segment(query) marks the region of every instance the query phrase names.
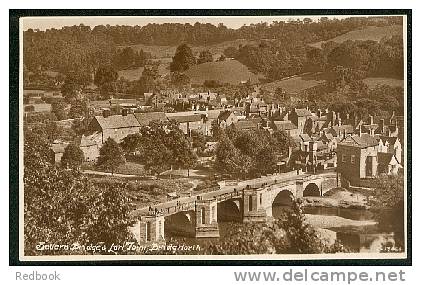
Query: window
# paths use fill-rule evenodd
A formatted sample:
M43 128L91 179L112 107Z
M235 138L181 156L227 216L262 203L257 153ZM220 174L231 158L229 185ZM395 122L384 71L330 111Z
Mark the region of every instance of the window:
M342 155L342 162L345 163L346 161L346 155Z
M160 220L158 224L158 229L159 237L162 237L162 223Z
M351 164L355 164L355 155L351 155Z
M251 195L249 197L249 202L248 200L249 204L248 202L249 206L248 204L249 207L249 211L252 211L253 209L253 199Z
M201 222L202 224L206 224L206 221L205 208L202 208L201 211Z
M151 234L152 236L151 227L151 222L147 222L146 225L146 241L151 241Z
M217 220L216 215L216 210L215 206L212 206L212 217L213 221L216 221Z
M259 196L260 200L259 198L259 204L262 205L262 195L260 192L260 198Z

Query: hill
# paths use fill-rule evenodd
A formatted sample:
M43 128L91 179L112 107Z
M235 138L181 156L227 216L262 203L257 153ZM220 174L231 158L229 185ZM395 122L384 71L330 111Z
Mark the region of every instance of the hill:
M303 74L295 76L291 76L291 77L265 84L262 85L262 89L264 89L270 92L274 92L278 88L282 88L286 92L290 94L295 94L307 89L314 87L325 82L325 74L320 73L313 74L309 73L307 74Z
M404 80L400 79L391 78L377 77L369 77L363 80L363 82L367 85L369 89L373 89L378 85L387 85L391 87L399 87L404 88Z
M194 66L193 66L188 70L186 71L186 75L190 77L192 84L196 84L201 85L207 80L213 80L218 81L221 83L226 83L236 85L243 81L249 80L253 83L258 83L259 81L257 75L250 72L248 68L237 60L228 60L221 62L209 62Z
M390 26L381 26L383 27L371 26L365 27L361 29L355 30L349 32L331 39L327 41L322 41L310 44L308 45L317 48L321 48L322 44L329 41L340 43L344 42L348 40L371 40L379 42L382 38L386 37L390 37L394 35L403 35L403 27L400 25L392 25Z

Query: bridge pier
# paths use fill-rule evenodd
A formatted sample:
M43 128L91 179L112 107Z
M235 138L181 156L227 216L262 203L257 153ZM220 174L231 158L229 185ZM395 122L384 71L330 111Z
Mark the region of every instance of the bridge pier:
M243 196L243 222L266 222L272 218L272 209L271 209L269 193L266 190L266 188L257 188L259 189L253 188L255 189L244 189Z
M219 229L217 219L217 199L211 200L197 200L195 209L196 215L196 238L219 238Z
M135 237L139 244L145 244L153 242L165 242L164 236L165 238L164 225L164 215L148 215L146 216L141 216L135 225L131 229Z

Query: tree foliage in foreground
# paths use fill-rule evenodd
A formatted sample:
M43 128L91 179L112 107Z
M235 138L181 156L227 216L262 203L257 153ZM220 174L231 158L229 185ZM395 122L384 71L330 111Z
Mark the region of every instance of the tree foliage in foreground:
M24 237L25 255L83 254L90 254L82 247L92 244L102 243L108 247L112 244L122 244L133 239L127 228L132 224L129 216L128 199L122 194L124 190L114 187L94 186L87 178L77 171L58 168L49 162L50 152L48 141L41 135L27 130L25 134L24 153L25 166L24 179ZM41 243L59 245L79 245L78 249L74 251L63 250L47 251L40 251L35 248Z
M271 223L257 223L243 224L239 227L231 227L229 232L224 240L220 242L210 244L206 249L205 254L223 254L231 255L254 254L309 254L324 253L347 252L346 248L336 241L333 245L328 245L327 242L320 238L314 228L305 222L305 217L302 211L301 201L297 201L292 204L292 209L286 213L283 217Z

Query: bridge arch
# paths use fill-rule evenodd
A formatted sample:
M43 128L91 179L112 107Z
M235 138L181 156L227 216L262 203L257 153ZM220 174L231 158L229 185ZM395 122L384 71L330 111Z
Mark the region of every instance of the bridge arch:
M242 203L240 200L236 199L228 199L230 200L223 201L217 204L217 220L220 221L236 221L241 222L242 220Z
M273 200L272 204L272 208L274 205L279 206L291 206L293 202L294 198L293 192L288 189L281 189L276 195Z
M164 224L166 233L174 235L186 236L190 236L195 234L195 228L196 224L194 211L182 211L169 216L165 217L165 222Z
M321 193L318 185L312 182L305 187L305 188L303 192L303 197L310 196L321 196Z

